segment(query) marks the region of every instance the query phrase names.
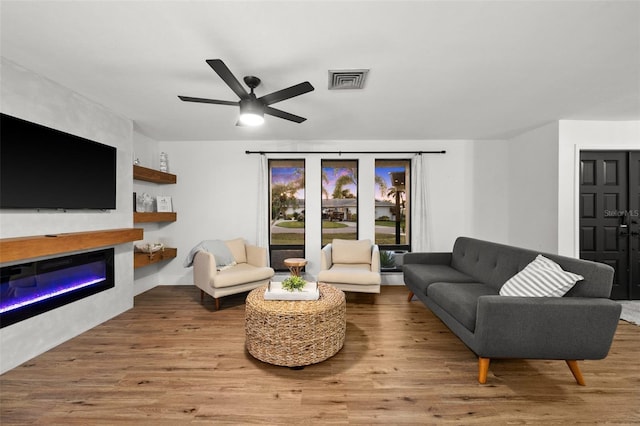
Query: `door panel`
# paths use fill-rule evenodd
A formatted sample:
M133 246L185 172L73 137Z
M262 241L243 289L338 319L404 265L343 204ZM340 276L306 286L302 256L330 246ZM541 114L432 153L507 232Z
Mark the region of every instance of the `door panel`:
M581 218L596 218L596 194L592 193L585 193L581 195Z
M603 228L604 235L603 248L605 252L617 252L623 249L620 245L619 227L617 226L613 227L607 226Z
M621 178L620 173L620 168L626 159L611 159L603 161L603 172L604 178L603 185L613 185L615 186L620 185Z
M581 229L580 242L581 240L581 252L591 252L595 251L596 247L595 237L596 233L595 227L591 226L582 226Z
M620 199L617 193L604 193L603 196L604 209L607 211L616 211L618 212L623 210L620 204Z

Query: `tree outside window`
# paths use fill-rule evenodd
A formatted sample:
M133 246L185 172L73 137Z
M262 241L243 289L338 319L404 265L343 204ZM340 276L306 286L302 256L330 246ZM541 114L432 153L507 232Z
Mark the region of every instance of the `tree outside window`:
M321 164L322 200L322 246L328 244L335 238L356 240L358 236L357 220L358 214L358 160L322 160Z
M395 270L394 256L395 252L410 250L410 217L408 213L410 209L409 191L410 185L410 160L375 160L375 185L376 189L375 202L375 243L380 245L382 265Z

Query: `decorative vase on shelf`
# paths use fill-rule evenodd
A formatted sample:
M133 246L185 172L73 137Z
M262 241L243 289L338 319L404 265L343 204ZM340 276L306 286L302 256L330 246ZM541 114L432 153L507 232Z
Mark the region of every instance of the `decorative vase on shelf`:
M166 153L165 152L161 152L160 155L160 171L164 172L168 172L168 157Z
M136 199L136 212L154 212L153 203L153 197L147 193L140 193L142 194L137 194Z

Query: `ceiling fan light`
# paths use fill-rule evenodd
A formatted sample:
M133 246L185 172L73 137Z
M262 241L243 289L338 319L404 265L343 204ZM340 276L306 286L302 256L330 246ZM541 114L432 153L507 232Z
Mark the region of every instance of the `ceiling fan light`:
M240 112L239 121L242 125L249 126L258 126L264 124L264 106L258 102L249 99L245 100L240 100Z
M264 116L256 113L241 113L239 117L239 120L242 125L249 126L258 126L263 124L265 120L264 121Z

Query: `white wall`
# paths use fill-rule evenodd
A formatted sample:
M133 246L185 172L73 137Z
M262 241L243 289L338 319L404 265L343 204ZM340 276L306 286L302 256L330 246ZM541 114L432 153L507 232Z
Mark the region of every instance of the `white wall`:
M375 158L385 156L368 154L348 155L328 155L306 154L303 151L378 151L447 150L445 155L427 155L427 180L430 208L428 212L431 250L450 251L454 241L460 235L487 237L492 235L500 240L505 240L506 194L504 165L503 142L486 142L486 150L477 148L475 141L325 141L303 142L277 141L266 142L244 141L208 141L192 142L159 142L159 150L168 153L171 172L178 174L178 184L167 188L166 195L172 195L179 221L162 229L164 243L178 248L178 258L159 268L159 284L189 284L193 282L191 268L184 268L182 264L186 255L193 246L205 239L227 239L241 237L252 243L256 241L257 219L256 215L258 195L259 155L246 155L245 150L260 151L301 151L295 155L273 155L272 158L305 158L307 173L306 207L307 217L306 256L309 261L307 272L313 276L318 273L321 243L320 236L320 160L324 158L358 159L360 171L360 197L359 216L361 224L370 223L370 227L360 226L360 238L373 238L373 184L369 188L363 183L368 179L373 182ZM473 206L474 201L483 205L479 208ZM316 210L319 216L315 219L311 216ZM318 184L312 185L314 175ZM369 221L366 212L371 212Z
M70 212L23 210L1 210L0 215L0 238L132 227L132 189L131 144L132 122L57 84L2 58L0 65L0 110L5 113L113 146L117 147L117 210L104 212L74 211ZM133 264L131 244L121 244L115 248L115 287L111 289L4 328L0 329L0 370L4 372L132 307L133 303Z
M141 166L158 170L159 168L159 153L157 141L142 134L134 130L133 135L133 158L139 160ZM140 294L160 284L159 280L160 276L159 272L165 265L164 261L140 268L134 269L134 295ZM169 224L161 223L136 223L135 227L144 229L143 243L164 242L164 228ZM140 194L145 192L153 196L164 195L166 186L144 181L133 180L133 191Z
M525 247L536 250L553 253L557 252L558 232L558 124L555 122L524 133L507 141L508 149L508 242L513 245Z
M558 253L570 256L579 256L579 235L578 231L579 223L578 203L579 191L579 154L581 150L640 150L640 121L621 121L617 122L603 121L572 121L564 120L559 122L559 148L558 163L559 171L558 194Z
M508 142L503 140L496 141L477 141L473 143L473 156L471 160L473 169L472 186L472 191L468 194L471 198L469 211L467 213L472 219L469 232L476 238L502 243L509 243L509 228L511 221L508 210L509 173Z

